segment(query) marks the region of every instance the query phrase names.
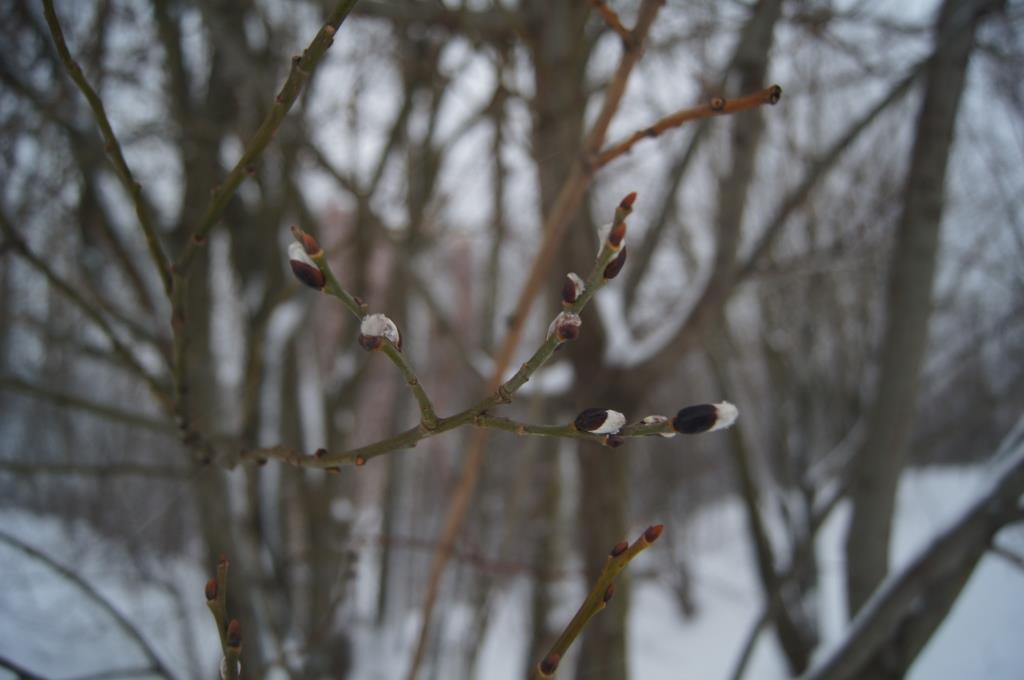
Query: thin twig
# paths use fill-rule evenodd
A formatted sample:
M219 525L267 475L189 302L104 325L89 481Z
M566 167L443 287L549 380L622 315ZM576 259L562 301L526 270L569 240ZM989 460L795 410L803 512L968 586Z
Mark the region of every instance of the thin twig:
M66 43L52 0L43 0L44 15L62 62L69 75L87 100L105 142L105 149L125 190L131 198L140 224L144 233L150 254L158 273L165 292L169 298L171 294L171 285L170 266L159 240L154 222L145 201L141 186L135 179L123 155L122 149L108 118L102 100L86 79L80 67L71 55Z
M619 36L626 45L629 45L634 38L634 33L625 27L617 13L602 0L590 0L590 3L601 17L605 24Z
M257 131L247 144L241 157L222 183L213 190L211 201L172 267L171 324L174 340L172 355L174 390L173 407L184 439L200 450L207 448L192 427L190 410L187 400L188 389L187 366L187 294L188 272L201 247L205 244L210 231L220 218L230 199L269 143L329 47L333 44L334 35L355 4L357 0L341 0L301 56L293 58L290 73Z
M120 612L97 590L77 573L26 543L0 529L0 542L21 552L30 558L43 564L74 586L110 616L121 630L133 641L152 666L154 672L165 678L174 678L173 674L163 663L153 649L130 620Z
M598 154L594 161L595 167L600 168L618 157L627 153L641 140L656 137L664 132L690 122L715 116L731 114L755 108L764 105L774 105L781 98L782 90L780 86L774 85L754 93L734 99L714 98L703 105L682 109L662 118L651 125L636 131L624 139L607 147Z
M625 542L616 545L610 553L600 575L577 612L545 656L534 669L532 676L533 680L542 680L553 677L562 658L592 617L604 608L613 595L615 579L636 556L651 545L660 535L663 529L662 525L650 526L632 545L627 546Z
M489 395L470 407L449 417L437 419L435 426L430 429L418 426L377 442L347 451L331 453L322 451L317 455L305 455L290 447L281 445L244 451L239 455L245 461L281 460L300 467L331 468L346 464L361 465L373 458L398 449L413 447L422 439L440 434L471 423L479 416L501 404L508 403L514 395L552 355L560 343L559 337L552 333L510 379L498 385ZM587 280L585 289L576 301L567 308L570 313L579 314L593 296L605 283L603 276L604 269L618 252L606 242L601 251ZM629 430L631 434L657 434L657 428L649 432L637 425L641 429ZM385 339L383 346L391 346ZM329 282L323 291L328 292Z
M260 126L245 148L242 155L222 183L214 189L210 202L182 253L175 262L176 273L187 272L199 249L204 244L211 229L216 224L234 193L268 145L324 55L333 43L335 34L358 0L342 0L336 6L301 56L293 58L289 75Z

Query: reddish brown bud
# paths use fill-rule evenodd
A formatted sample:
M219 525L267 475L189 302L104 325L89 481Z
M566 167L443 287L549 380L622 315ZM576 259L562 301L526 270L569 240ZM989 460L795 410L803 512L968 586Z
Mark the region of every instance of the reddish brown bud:
M316 256L322 253L322 248L314 237L295 225L291 225L290 230L295 240L302 245L305 252L310 256Z
M568 273L562 291L562 300L564 304L569 305L575 303L585 288L585 283L576 273Z
M769 91L769 100L768 100L771 105L775 105L780 99L782 95L782 88L777 85L772 85Z
M266 458L258 458L256 462L258 466L262 467L263 466L264 466L268 463L268 459Z
M627 254L627 248L623 246L616 257L606 266L602 276L606 280L610 280L615 278L619 274L625 263Z
M649 543L653 543L660 537L663 531L664 526L660 524L658 525L653 525L647 528L643 534L645 539Z
M218 585L216 579L210 578L206 584L205 589L205 596L208 601L213 601L217 599L218 591Z
M356 466L361 466L365 465L366 461L366 459L362 456L356 456L354 462Z
M554 336L561 342L576 340L579 336L582 323L580 317L576 314L566 311L559 313L548 327L547 338Z
M236 619L231 619L227 628L227 643L229 647L238 648L241 646L241 629L240 622Z
M709 105L712 110L717 112L723 110L725 106L725 100L720 97L715 97L710 100Z
M295 277L304 284L316 290L322 290L326 282L323 272L317 267L298 260L290 259L289 263Z
M360 334L358 337L358 344L364 349L368 351L373 351L379 349L382 344L383 340L380 336L369 336Z
M637 192L634 191L628 194L624 197L620 203L619 207L625 210L631 210L635 201L637 197Z
M612 226L612 227L608 235L608 243L614 248L619 248L626 234L627 226L625 222L621 222Z
M621 541L614 546L610 552L610 557L616 557L624 553L628 549L629 545L627 541Z
M560 662L560 655L556 653L552 652L544 658L539 665L539 670L543 675L548 676L552 675L557 669Z
M621 436L616 434L608 434L605 438L604 444L611 448L617 448L625 443L625 439Z
M604 603L608 603L614 595L615 589L615 585L612 581L606 588L602 598Z
M321 458L326 455L327 455L327 450L324 448L319 448L315 451L314 456L317 458Z

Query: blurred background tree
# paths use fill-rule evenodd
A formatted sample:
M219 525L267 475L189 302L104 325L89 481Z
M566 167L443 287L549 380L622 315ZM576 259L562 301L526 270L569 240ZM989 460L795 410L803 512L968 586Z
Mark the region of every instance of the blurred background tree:
M140 214L174 260L270 109L289 68L335 3L255 1L61 2L56 7L71 53L101 98L143 198L121 182L87 103L65 71L39 5L13 0L0 6L0 220L4 233L0 302L0 496L3 507L86 522L130 555L111 567L142 581L164 580L163 558L185 557L209 572L221 553L232 558L230 607L245 627L245 676L346 677L360 655L395 657L408 677L487 677L480 653L501 594L528 601L523 669L536 664L568 618L566 587L595 580L610 547L649 523L666 523L665 545L644 555L655 564L632 577L664 581L687 617L700 613L690 517L733 492L741 496L763 601L755 630L772 630L790 674L805 672L822 635L815 539L828 515L849 495L855 516L846 549L850 611L857 611L886 576L893 501L904 463L979 462L992 454L1024 405L1024 227L1020 222L1024 46L1019 5L977 0L901 8L878 2L618 2L611 5L628 28L652 22L642 47L588 2L359 1L262 156L254 162L188 271L186 347L173 342L171 306L149 254ZM348 450L410 427L418 413L397 372L357 346L358 326L335 301L302 289L287 272L288 224L315 232L344 286L399 323L407 355L440 414L454 413L482 397L511 325L526 324L511 366L526 358L553 317L565 272L587 273L599 243L597 228L633 189L639 192L624 273L584 312L582 337L559 353L504 412L527 422L569 423L583 407L612 407L633 418L727 396L744 414L730 433L704 440L632 440L617 450L577 441L455 431L334 475L279 464L238 463L238 452L283 443L304 452ZM615 141L678 109L717 97L735 98L779 81L787 92L781 105L669 130L598 169L584 141L624 59L638 59L606 138ZM576 678L627 678L628 582L621 582L613 604L589 624L573 666ZM572 212L532 313L521 319L516 303L563 187L580 171L590 187ZM210 675L198 652L171 672ZM901 677L919 646L875 674ZM188 390L176 391L175 352L183 346Z

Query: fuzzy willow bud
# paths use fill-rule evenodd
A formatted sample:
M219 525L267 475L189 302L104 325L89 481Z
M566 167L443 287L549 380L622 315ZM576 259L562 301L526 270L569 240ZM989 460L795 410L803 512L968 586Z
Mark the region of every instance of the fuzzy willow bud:
M724 401L719 403L693 405L680 410L672 421L673 428L678 432L686 434L696 434L728 428L735 422L738 416L738 410L733 404Z

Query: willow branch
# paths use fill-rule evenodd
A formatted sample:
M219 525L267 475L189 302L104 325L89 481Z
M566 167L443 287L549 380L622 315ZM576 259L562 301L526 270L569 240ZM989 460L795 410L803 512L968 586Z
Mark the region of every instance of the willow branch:
M336 6L302 55L293 58L289 75L260 126L245 148L242 155L222 183L213 190L211 201L192 234L184 250L175 263L175 270L183 273L187 271L212 228L216 224L232 196L270 142L310 77L333 42L335 34L358 0L342 0Z
M169 298L171 294L171 279L169 262L160 243L154 222L144 199L141 186L135 179L124 157L120 143L113 130L101 99L85 77L80 67L71 55L66 43L63 32L51 0L43 0L44 15L63 65L71 78L87 100L104 140L106 152L124 189L129 195L134 205L136 214L145 236L150 254L161 280L165 292Z
M754 93L734 99L713 98L703 105L682 109L662 118L651 125L636 131L621 141L612 144L599 152L593 162L596 168L602 167L618 157L630 152L637 143L645 139L654 138L667 131L693 121L709 118L714 116L731 114L763 106L776 104L781 97L782 91L780 86L774 85Z
M59 575L95 603L112 618L116 624L135 644L149 662L156 673L165 678L175 677L163 663L149 643L145 640L131 621L114 607L102 594L75 572L38 550L0 529L0 542L22 553L31 559L41 563Z
M281 445L244 451L240 455L241 460L261 462L270 459L278 460L302 467L323 468L333 468L345 464L362 465L371 459L398 449L414 447L421 439L433 436L473 423L474 419L496 406L510 402L512 397L547 361L561 342L555 334L550 334L527 361L508 380L499 384L489 395L470 407L449 417L437 419L435 426L429 429L419 426L371 444L345 451L332 453L322 450L312 455L306 455L291 447ZM567 312L578 315L594 295L606 283L602 273L618 251L606 242L598 256L587 280L585 289L575 302L567 306ZM323 290L329 293L330 282L329 278ZM358 307L359 303L352 298L352 303ZM639 434L643 429L629 431ZM391 345L386 341L385 347ZM314 257L318 265L320 261Z
M558 666L567 651L593 616L603 610L614 594L614 580L636 556L651 545L662 534L663 525L650 526L631 546L623 542L615 546L610 553L600 575L577 612L544 658L535 668L532 675L533 680L541 680L554 677Z
M188 403L187 356L188 335L186 310L188 270L233 195L269 143L309 78L332 43L335 33L358 0L341 0L301 56L293 58L290 73L257 131L247 144L241 157L222 183L213 190L211 201L179 256L172 267L171 324L174 339L172 355L172 373L174 385L174 396L172 405L185 441L200 449L206 447L192 427Z

